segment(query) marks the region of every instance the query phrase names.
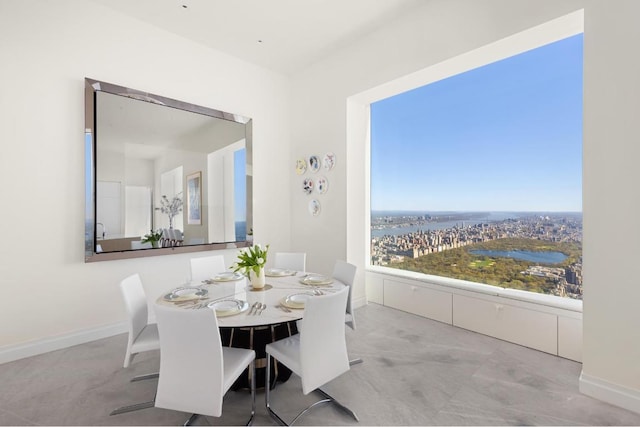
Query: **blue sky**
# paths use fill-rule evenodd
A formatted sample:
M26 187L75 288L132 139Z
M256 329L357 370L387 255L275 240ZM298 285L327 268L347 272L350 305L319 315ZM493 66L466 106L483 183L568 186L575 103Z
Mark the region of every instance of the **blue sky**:
M581 34L371 104L371 210L464 211L582 211L582 50L583 38Z

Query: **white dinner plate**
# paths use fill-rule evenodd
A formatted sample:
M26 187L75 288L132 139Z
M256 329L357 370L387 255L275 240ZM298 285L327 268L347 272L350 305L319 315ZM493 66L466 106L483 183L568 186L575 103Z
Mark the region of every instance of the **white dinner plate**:
M277 277L290 276L295 274L296 272L293 270L284 269L276 268L270 268L265 270L265 275L271 277Z
M212 280L218 282L235 281L243 279L244 277L241 273L237 272L223 272L215 275Z
M223 300L215 301L209 303L206 307L212 308L215 312L217 317L224 317L233 315L241 313L247 310L249 306L248 302L234 299L227 299Z
M307 285L316 286L329 285L333 283L333 279L329 277L318 275L310 275L300 280L301 283Z
M312 297L314 294L304 293L298 293L289 295L282 299L281 304L288 308L297 309L303 309L308 298Z
M164 295L164 299L168 301L184 301L196 299L204 297L209 293L206 289L191 287L181 287L174 290L168 294Z

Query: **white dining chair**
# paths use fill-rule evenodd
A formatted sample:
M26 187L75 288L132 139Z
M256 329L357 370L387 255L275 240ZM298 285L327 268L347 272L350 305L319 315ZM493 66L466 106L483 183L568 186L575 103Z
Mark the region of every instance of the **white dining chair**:
M123 297L128 317L128 340L124 363L124 368L129 367L136 354L143 352L157 350L160 348L160 344L157 324L154 323L148 324L148 311L146 295L139 274L134 274L127 277L120 282L120 287ZM118 408L111 412L112 415L148 408L153 406L153 401L148 402L139 403ZM158 377L157 373L135 376L131 381L136 381Z
M161 349L160 374L155 402L155 407L192 413L184 425L189 425L201 415L220 417L222 413L223 397L248 366L249 371L252 405L250 418L247 425L252 424L255 411L255 354L254 350L222 346L217 319L214 311L210 309L188 310L168 306L156 305L156 314L160 336Z
M325 398L302 410L293 420L290 425L294 423L306 412L317 405L323 403L333 403L359 422L357 415L325 392L320 387L348 371L350 367L346 348L344 314L349 291L346 287L335 293L312 297L306 300L302 322L302 330L298 334L266 345L267 361L265 385L265 404L269 413L278 423L286 425L285 421L272 409L270 401L270 385L271 357L284 365L301 378L302 384L302 392L306 395L315 390Z
M352 330L356 330L356 322L352 302L353 286L357 270L356 266L342 260L336 260L334 267L333 276L336 279L342 282L349 287L349 296L347 302L345 314L345 322ZM361 358L350 359L350 365L354 365L363 362Z
M190 272L192 281L200 281L213 278L217 274L227 270L225 266L224 257L220 254L211 256L195 258L191 258L190 263Z
M286 269L295 271L302 272L306 271L306 253L282 252L278 252L274 254L274 267L277 268Z

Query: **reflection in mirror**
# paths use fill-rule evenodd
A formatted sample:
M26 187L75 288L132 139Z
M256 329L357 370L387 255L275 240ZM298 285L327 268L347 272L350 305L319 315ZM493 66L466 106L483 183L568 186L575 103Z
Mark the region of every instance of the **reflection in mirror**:
M232 242L244 242L251 227L251 119L85 78L87 173L85 252L87 261L210 249Z

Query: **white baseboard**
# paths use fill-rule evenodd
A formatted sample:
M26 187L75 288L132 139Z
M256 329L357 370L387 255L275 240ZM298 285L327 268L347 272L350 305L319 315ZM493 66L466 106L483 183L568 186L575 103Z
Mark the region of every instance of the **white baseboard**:
M579 379L579 391L584 394L597 399L617 406L640 414L640 391L606 381L600 378L589 375L582 372Z
M128 324L124 322L114 324L75 332L58 336L35 340L15 345L8 345L0 347L0 364L9 362L77 345L128 332Z
M368 303L366 296L361 296L363 297L355 298L353 299L352 304L354 309L357 308L362 307L367 305Z

